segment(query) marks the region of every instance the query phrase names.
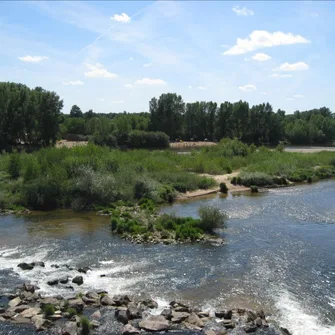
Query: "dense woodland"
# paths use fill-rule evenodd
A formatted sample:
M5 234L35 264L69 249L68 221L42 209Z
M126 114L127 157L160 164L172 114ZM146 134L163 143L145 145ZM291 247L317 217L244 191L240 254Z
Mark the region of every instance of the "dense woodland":
M241 101L234 103L226 102L219 104L215 102L197 102L185 104L181 96L173 93L162 94L159 98L152 98L149 103L149 113L112 113L106 114L96 113L91 110L84 112L76 105L72 106L71 110L62 112L63 102L55 92L50 92L38 87L30 90L26 85L11 83L0 83L0 142L2 148L20 143L25 143L44 146L53 144L58 139L81 140L89 140L96 144L113 147L125 145L136 148L155 147L168 147L168 140L219 140L223 138L236 138L246 143L278 145L279 141L294 144L332 144L335 139L335 114L325 107L306 111L297 111L293 114L286 114L282 109L275 112L269 103L251 106L246 101Z

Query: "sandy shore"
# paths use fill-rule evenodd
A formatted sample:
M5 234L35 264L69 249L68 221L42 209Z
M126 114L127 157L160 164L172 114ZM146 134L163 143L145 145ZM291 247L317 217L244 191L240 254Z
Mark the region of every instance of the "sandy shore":
M285 150L287 152L307 153L315 153L323 151L326 151L335 152L335 147L286 147Z
M201 176L211 177L211 178L215 179L218 184L225 182L227 187L229 191L230 192L241 192L248 191L251 189L249 188L244 186L238 185L234 185L231 183L231 179L238 176L239 172L240 171L236 171L234 172L229 174L215 175L205 174L201 174ZM208 195L216 193L220 191L219 187L209 189L205 190L197 190L189 192L187 192L178 196L177 200L182 200L194 198Z

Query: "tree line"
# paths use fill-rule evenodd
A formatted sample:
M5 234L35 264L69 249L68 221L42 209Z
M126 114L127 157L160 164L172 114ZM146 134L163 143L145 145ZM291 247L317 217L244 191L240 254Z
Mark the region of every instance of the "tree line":
M293 114L286 115L285 111L281 110L274 112L272 106L268 103L251 106L245 100L233 103L227 101L220 104L213 102L204 102L184 103L181 96L173 93L166 93L157 98L152 98L149 103L150 119L149 129L155 131L163 131L173 140L177 139L190 140L219 140L223 138L237 138L246 143L263 144L277 144L281 141L293 144L331 144L335 137L335 114L325 107L306 111L297 111Z
M267 103L251 106L247 102L243 101L232 103L227 101L219 104L212 101L205 101L190 103L185 103L180 95L173 93L162 94L159 98L152 98L149 103L149 112L133 113L96 113L92 110L83 112L78 105L74 105L68 113L62 113L63 102L55 92L51 92L38 87L31 89L22 84L1 82L0 87L0 148L21 143L46 146L54 144L57 139L82 140L89 140L97 144L110 146L127 145L134 147L168 147L168 139L173 141L178 140L218 141L222 138L236 138L247 143L276 145L280 142L285 142L293 144L331 144L335 137L335 115L328 108L324 107L307 111L297 111L292 114L287 114L282 110L274 111L271 105Z

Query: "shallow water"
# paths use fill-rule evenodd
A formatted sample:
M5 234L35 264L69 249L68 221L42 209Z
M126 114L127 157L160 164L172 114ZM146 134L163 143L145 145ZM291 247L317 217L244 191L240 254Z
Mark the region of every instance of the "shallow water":
M226 230L220 232L226 240L226 244L218 246L200 244L167 246L163 245L134 245L111 234L108 225L108 218L89 214L76 214L68 212L39 213L25 217L6 216L0 217L0 294L12 291L17 284L28 281L38 284L44 293L50 295L57 294L72 295L73 291L66 288L52 288L45 283L49 279L66 275L75 276L79 272L67 270L64 266L58 269L51 267L52 264L66 264L74 267L89 266L92 270L84 276L84 285L74 290L80 291L103 287L111 293L149 294L160 303L160 310L171 300L176 298L189 301L193 304L209 309L219 306L234 306L255 308L261 306L270 314L272 319L291 330L294 335L335 335L335 181L327 181L311 185L272 190L265 194L253 196L229 196L225 198L217 197L173 205L162 210L184 216L196 216L199 207L204 204L215 205L228 213L229 219ZM19 262L45 261L47 267L26 271L16 268ZM14 334L29 334L16 328Z

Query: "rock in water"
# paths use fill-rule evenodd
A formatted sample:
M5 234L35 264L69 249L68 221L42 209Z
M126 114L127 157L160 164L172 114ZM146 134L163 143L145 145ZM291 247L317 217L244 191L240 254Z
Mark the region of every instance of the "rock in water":
M138 329L134 327L129 324L126 324L123 328L121 332L122 334L123 335L136 335L140 334L140 330L138 330Z
M36 308L32 307L30 308L29 308L23 311L20 315L22 317L28 318L32 318L34 316L38 314L41 314L42 312L41 308Z
M90 270L92 270L88 267L81 267L83 268L79 268L78 271L78 272L82 273L86 273L85 274Z
M127 311L127 315L129 319L129 320L142 318L142 311L137 307L135 303L130 303L129 302Z
M195 326L200 328L204 327L204 323L195 313L191 313L187 319L184 321L187 322L190 324L195 325Z
M62 330L61 335L77 335L78 333L78 329L77 324L78 323L69 321L70 322L67 322Z
M82 285L83 283L83 277L81 276L76 276L76 277L72 279L72 282L78 285Z
M125 310L117 310L116 309L115 314L116 319L124 324L127 324L128 322L128 318L127 311Z
M20 297L17 297L9 301L8 306L12 308L13 308L19 305L19 303L20 305L22 301L21 301Z
M44 262L38 261L39 262L34 262L30 264L33 266L45 267L45 266Z
M190 316L190 314L186 312L178 312L172 311L172 317L171 321L174 323L180 323L185 320Z
M53 286L58 284L59 282L59 280L57 279L52 279L50 280L46 283L50 286Z
M139 327L142 329L149 331L161 331L169 329L169 322L161 315L152 315L147 318L148 319L143 320L139 323Z
M25 263L21 263L17 265L19 266L17 267L19 267L23 270L31 270L35 267L31 264Z
M111 306L115 305L114 301L110 296L106 295L101 299L101 305L107 306Z

